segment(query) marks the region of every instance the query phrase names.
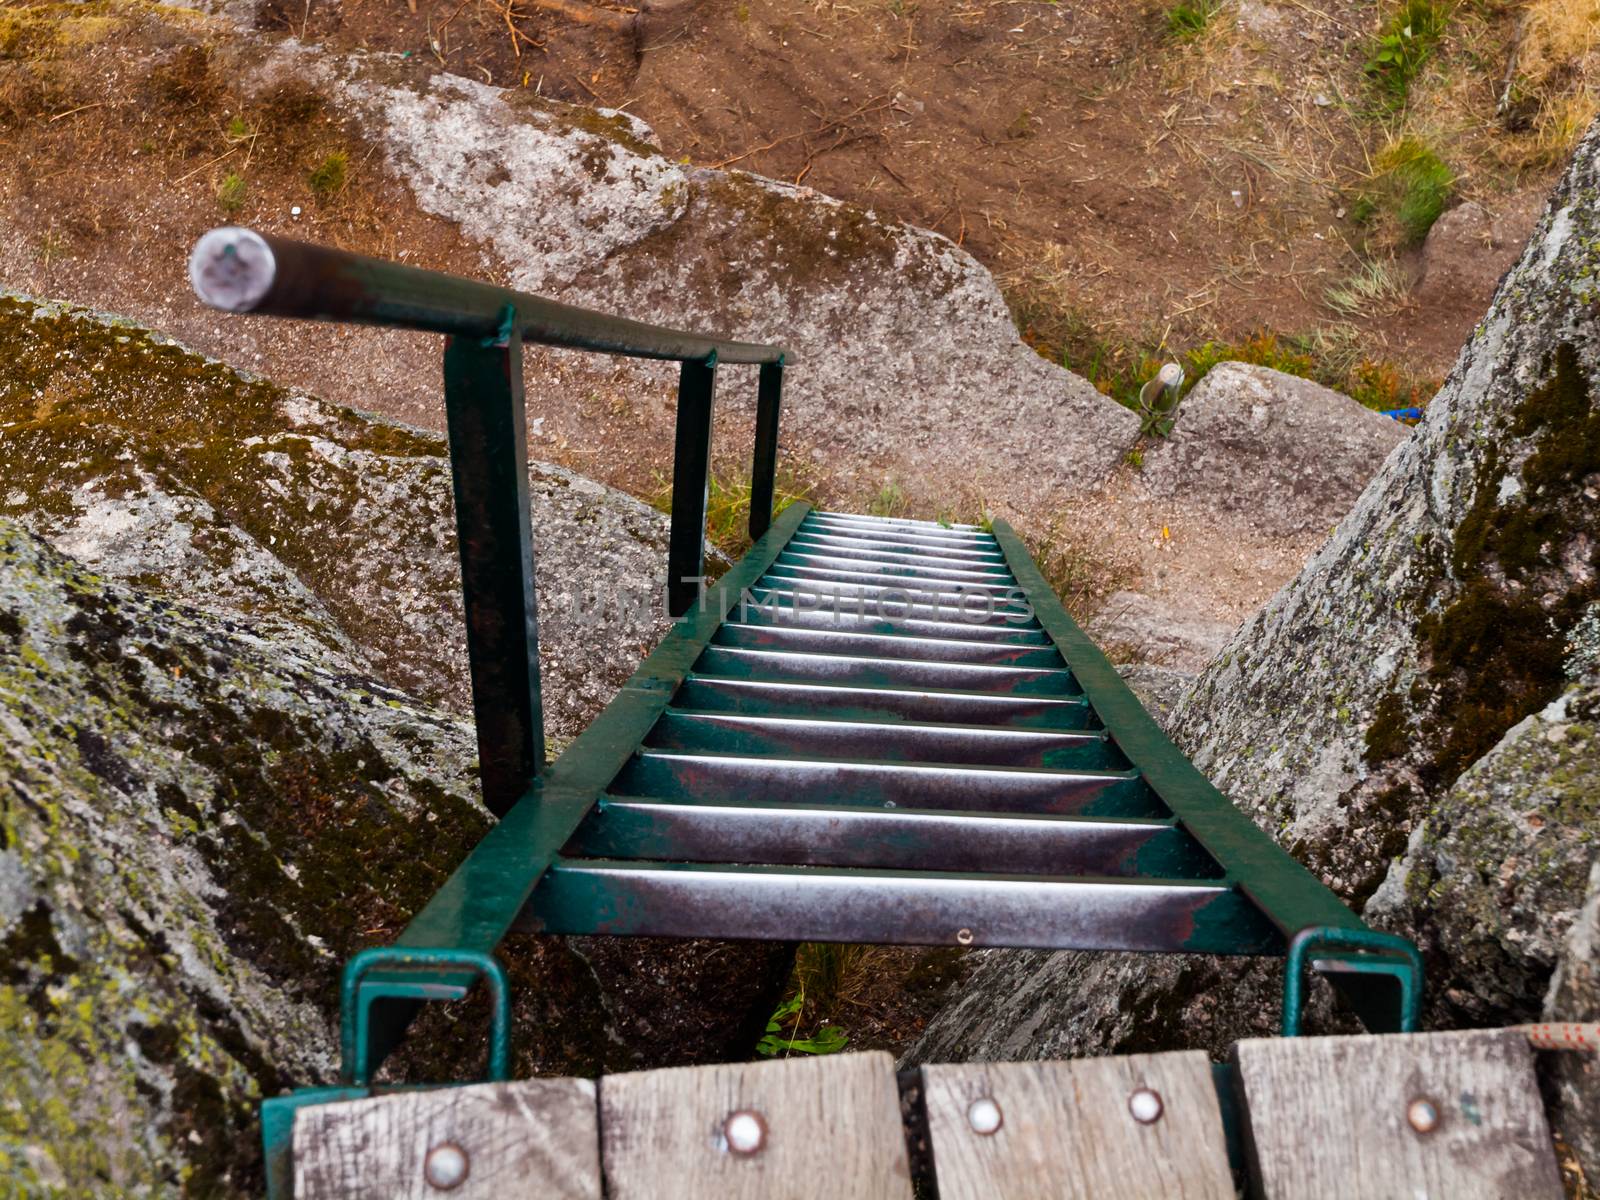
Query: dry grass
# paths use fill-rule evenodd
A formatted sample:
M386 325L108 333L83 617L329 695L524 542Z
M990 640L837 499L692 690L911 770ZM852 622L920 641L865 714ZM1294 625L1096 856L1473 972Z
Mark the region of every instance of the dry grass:
M1587 86L1553 98L1542 104L1534 123L1531 145L1528 150L1528 162L1532 165L1550 167L1559 166L1569 157L1584 134L1600 113L1600 102L1593 88Z
M1326 289L1325 299L1329 308L1347 318L1368 318L1392 314L1403 307L1408 289L1404 273L1393 260L1385 258L1364 260L1355 270L1340 282Z
M1516 71L1533 90L1547 94L1567 86L1575 75L1587 75L1594 66L1591 58L1600 47L1600 7L1591 0L1532 0L1523 10L1521 39L1517 54Z

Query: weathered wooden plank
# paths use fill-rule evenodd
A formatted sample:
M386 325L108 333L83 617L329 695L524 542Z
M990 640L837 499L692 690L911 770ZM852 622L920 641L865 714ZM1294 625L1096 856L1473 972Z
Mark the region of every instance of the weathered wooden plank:
M601 1131L606 1192L610 1200L780 1200L825 1197L829 1200L911 1200L911 1186L892 1058L879 1052L744 1064L731 1064L605 1076L600 1085Z
M489 1084L411 1092L305 1108L296 1113L294 1128L294 1171L296 1200L434 1200L447 1194L452 1200L513 1200L517 1197L597 1200L601 1197L596 1087L590 1080L558 1079ZM444 1187L462 1168L466 1175L457 1183Z
M925 1066L922 1070L940 1200L1047 1197L1194 1198L1232 1200L1235 1191L1227 1158L1219 1106L1207 1057L1198 1051L1054 1062Z
M1247 1040L1235 1050L1247 1110L1252 1173L1263 1197L1379 1196L1445 1200L1536 1200L1563 1195L1551 1139L1534 1076L1532 1055L1524 1034L1512 1029L1403 1035Z

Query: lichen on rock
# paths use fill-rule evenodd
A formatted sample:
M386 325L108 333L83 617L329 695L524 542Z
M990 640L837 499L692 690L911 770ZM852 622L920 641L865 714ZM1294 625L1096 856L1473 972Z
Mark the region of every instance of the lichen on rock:
M12 1185L27 1194L82 1195L93 1192L227 1194L250 1190L259 1165L251 1137L254 1101L286 1083L328 1080L335 1064L330 1002L341 957L397 926L445 878L449 861L418 846L473 840L489 823L473 796L474 741L468 723L423 707L374 680L329 668L318 654L268 644L236 623L110 582L59 554L9 520L0 517L0 606L9 636L0 640L0 1056L0 1140Z
M262 637L315 649L343 667L367 669L423 698L467 709L466 662L448 456L443 438L320 402L204 358L143 329L66 306L0 294L0 459L6 466L0 509L103 574L179 596L248 623ZM639 502L555 465L534 463L530 477L550 732L568 740L605 703L667 626L659 599L665 579L666 519Z
M0 1193L250 1195L260 1190L259 1099L283 1088L334 1080L338 970L355 950L393 938L492 823L477 801L476 738L466 713L465 660L448 463L442 439L320 402L223 366L115 317L4 295L0 316ZM516 1070L571 1074L714 1059L755 1040L749 1028L787 969L787 947L585 942L517 935L500 948L514 985ZM557 743L585 727L660 635L667 519L645 506L568 470L531 466L547 727ZM389 1070L396 1078L442 1081L469 1072L484 1043L482 1013L471 1000L429 1010Z

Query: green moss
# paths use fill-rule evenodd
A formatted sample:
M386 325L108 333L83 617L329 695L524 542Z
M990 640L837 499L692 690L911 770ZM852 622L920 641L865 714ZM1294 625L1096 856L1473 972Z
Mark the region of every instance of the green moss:
M864 210L849 206L829 207L808 202L736 171L714 177L706 183L710 203L716 208L739 213L741 228L754 238L786 245L785 270L803 280L832 276L873 263L886 266L895 262L898 243L894 228L869 216Z
M1401 245L1415 245L1423 241L1453 195L1457 180L1454 173L1431 146L1414 137L1404 137L1383 150L1376 158L1370 182L1355 203L1362 206L1368 221L1383 217L1389 222L1389 239Z
M1372 724L1368 728L1365 740L1364 761L1372 767L1404 754L1411 744L1413 735L1407 724L1405 706L1397 692L1391 691L1383 696L1376 707Z
M1513 724L1552 701L1563 689L1566 636L1600 592L1593 575L1569 574L1563 559L1570 545L1593 545L1600 537L1596 507L1582 496L1579 481L1600 468L1600 418L1593 410L1588 384L1574 347L1563 343L1554 353L1546 382L1529 394L1510 417L1510 433L1533 442L1517 478L1521 487L1501 500L1505 476L1498 447L1488 446L1479 464L1472 504L1457 530L1449 564L1460 585L1447 605L1420 620L1417 633L1429 656L1424 695L1432 716L1421 726L1433 749L1423 773L1427 781L1447 786L1496 743Z
M343 151L336 151L326 155L307 175L307 183L314 195L323 200L331 199L343 191L348 182L349 162L348 154Z
M660 149L639 137L629 119L622 113L606 114L587 106L575 106L554 110L548 101L536 101L525 93L514 93L530 106L538 103L540 111L554 116L557 125L595 135L644 157L655 158L663 157Z

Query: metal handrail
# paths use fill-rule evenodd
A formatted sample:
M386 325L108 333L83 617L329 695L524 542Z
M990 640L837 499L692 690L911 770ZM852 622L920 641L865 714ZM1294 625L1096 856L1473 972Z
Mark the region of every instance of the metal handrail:
M508 307L514 312L514 328L524 342L660 360L703 361L714 358L719 364L782 364L791 357L782 346L745 342L663 327L578 307L487 283L236 227L209 230L196 244L190 260L190 280L200 300L223 311L383 326L467 337L504 337Z
M783 348L685 332L571 306L502 287L236 227L223 227L203 234L189 257L190 280L199 299L222 311L409 329L446 335L444 390L484 804L502 816L526 793L545 764L521 350L524 342L680 363L668 563L667 610L675 618L690 612L702 595L714 390L718 365L759 365L749 527L755 540L771 527L783 372L787 354Z

